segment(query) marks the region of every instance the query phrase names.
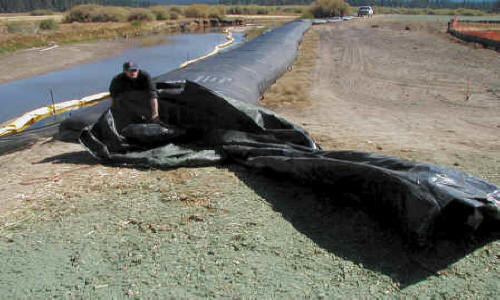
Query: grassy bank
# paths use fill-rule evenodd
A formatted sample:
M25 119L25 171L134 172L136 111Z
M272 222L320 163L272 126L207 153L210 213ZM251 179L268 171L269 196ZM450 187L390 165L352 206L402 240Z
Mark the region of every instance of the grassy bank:
M163 22L155 21L153 22L142 22L98 23L94 23L84 24L80 23L66 24L60 24L57 29L49 30L41 30L39 22L9 22L9 24L1 24L0 27L5 31L7 27L17 27L20 32L9 33L0 37L0 54L33 47L43 47L54 43L59 44L67 44L101 39L120 38L125 38L158 33L174 32L179 30L179 24L176 22Z
M227 14L238 17L247 15L274 16L272 15L291 16L310 15L310 6L285 6L229 5L210 5L196 4L188 6L169 5L165 6L153 6L149 8L137 8L84 5L77 6L63 14L54 14L50 11L34 11L29 15L22 15L18 14L4 15L0 19L0 54L33 47L43 47L53 44L66 44L103 39L124 38L160 33L176 32L180 30L180 23L195 19L224 19ZM487 16L486 12L478 10L464 9L435 9L374 7L375 14L425 15L446 16L450 15L479 16ZM248 38L259 35L264 29L257 29L248 33Z
M255 27L246 31L245 35L245 39L250 40L260 35L264 32L270 29L268 26L261 26L259 27Z
M163 33L179 31L180 25L178 20L183 11L175 7L170 8L155 6L148 9L135 9L131 8L91 5L80 5L54 18L49 11L34 11L28 16L12 14L12 17L4 16L0 20L0 54L33 47L42 47L52 44L65 44L103 39L120 38L125 38L158 33ZM32 19L34 15L41 19Z
M13 14L4 14L0 19L0 54L33 47L42 47L52 44L65 44L102 39L123 38L160 33L164 33L180 31L180 24L197 19L215 19L224 20L226 13L239 16L244 14L257 15L300 15L307 6L276 6L272 7L208 5L196 4L188 6L178 6L174 5L162 6L153 6L149 8L136 8L88 5L77 6L63 14L54 14L50 11L33 11L29 15Z

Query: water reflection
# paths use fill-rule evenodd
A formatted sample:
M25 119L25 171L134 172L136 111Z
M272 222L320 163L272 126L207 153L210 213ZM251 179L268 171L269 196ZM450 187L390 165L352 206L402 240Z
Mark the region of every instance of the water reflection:
M0 84L0 99L1 103L0 118L0 123L19 116L26 112L39 107L51 104L50 90L53 90L55 103L72 99L79 99L86 96L107 90L112 77L121 71L121 66L124 61L131 60L136 62L153 76L157 76L177 68L183 62L206 54L212 51L216 45L225 42L225 36L221 33L205 33L203 34L183 34L171 35L163 37L163 43L145 47L131 48L124 51L119 55L111 57L94 62L17 81ZM239 33L234 35L235 43L232 47L242 42L244 36Z

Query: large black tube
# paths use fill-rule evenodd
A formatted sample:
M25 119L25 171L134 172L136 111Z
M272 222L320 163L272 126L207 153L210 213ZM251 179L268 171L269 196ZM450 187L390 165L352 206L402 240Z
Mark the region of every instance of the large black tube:
M237 100L255 104L268 86L274 82L293 62L297 54L297 46L301 39L303 34L311 25L310 20L298 20L268 31L237 48L224 52L187 66L153 78L154 82L159 84L161 89L165 82L186 80L195 82L211 90ZM110 107L110 101L106 100L96 105L73 112L72 116L62 121L59 130L58 138L64 141L76 142L83 128L96 122L101 115ZM0 154L13 151L29 144L37 139L37 135L41 138L53 134L53 132L47 133L42 129L28 133L21 133L12 135L7 138L0 138Z
M181 69L175 70L154 79L158 82L165 82L181 80L186 80L197 83L213 91L236 100L256 104L266 89L291 66L297 55L298 46L305 31L309 29L311 25L310 20L301 20L286 24L271 31L265 32L260 36L251 40L239 47L227 52L222 53Z
M489 224L487 230L497 230L500 218L500 188L483 180L454 169L409 161L383 155L353 151L321 151L302 128L255 104L265 89L291 65L297 53L298 44L311 22L296 21L266 33L241 47L187 67L155 78L159 90L161 122L156 124L134 124L131 120L138 119L133 105L144 106L150 96L146 93L134 92L123 95L116 106L102 114L96 123L85 127L79 141L96 157L106 162L138 166L149 166L162 168L209 165L223 161L229 161L282 174L310 186L323 188L333 195L349 194L371 214L395 225L408 240L419 245L427 244L434 233L444 227L476 230L481 224ZM94 108L93 117L84 119L71 118L61 126L62 131L77 130L96 116L99 111ZM120 109L120 103L127 103L127 109ZM84 116L92 115L88 111Z
M165 88L165 82L190 81L230 98L248 103L256 104L266 89L291 66L297 55L298 46L305 31L309 29L311 25L310 20L298 20L268 31L237 48L216 55L192 64L186 67L168 72L152 79L160 89ZM76 140L84 126L95 123L100 115L110 106L108 104L86 109L75 114L70 118L62 122L60 129L60 138L67 141Z

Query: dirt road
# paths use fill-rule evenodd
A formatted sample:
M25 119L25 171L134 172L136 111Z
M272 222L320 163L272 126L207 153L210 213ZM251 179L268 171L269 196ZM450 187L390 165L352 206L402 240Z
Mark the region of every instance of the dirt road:
M358 208L333 206L329 196L278 178L272 178L240 167L152 170L102 166L78 145L43 140L29 149L0 156L0 169L7 175L1 183L0 250L0 288L6 297L161 298L196 298L219 297L254 298L379 298L393 297L493 298L500 293L498 282L500 245L498 233L463 238L438 240L432 249L409 250L395 229L382 226ZM328 149L354 149L388 153L417 160L455 166L499 184L499 83L500 61L497 53L460 44L425 25L375 19L318 26L306 34L299 58L293 68L272 87L262 103L295 122L301 124Z
M401 23L379 18L379 20L364 20L347 24L314 27L314 32L320 36L315 69L310 74L313 82L310 92L309 104L296 111L292 105L275 109L280 113L302 124L323 143L326 149L355 149L387 153L462 168L500 184L500 56L492 50L478 49L458 43L446 35L412 23Z
M20 14L10 13L12 14L0 14L0 22L5 21L38 21L48 19L53 19L58 21L62 20L64 16L62 14L58 14L39 16L35 16Z

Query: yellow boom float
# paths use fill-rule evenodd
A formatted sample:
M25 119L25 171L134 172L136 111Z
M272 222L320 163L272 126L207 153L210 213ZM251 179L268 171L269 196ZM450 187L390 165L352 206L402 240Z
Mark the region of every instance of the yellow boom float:
M52 105L45 106L26 113L12 121L7 123L8 124L0 128L0 137L21 132L35 123L45 118L65 112L83 107L94 105L100 101L109 97L109 92L104 92L92 95L76 100L72 100L66 101ZM206 55L185 62L180 65L181 69L192 63L199 61L216 54L221 50L227 47L233 43L234 39L230 30L226 29L223 31L226 35L226 42L216 46L214 50Z

